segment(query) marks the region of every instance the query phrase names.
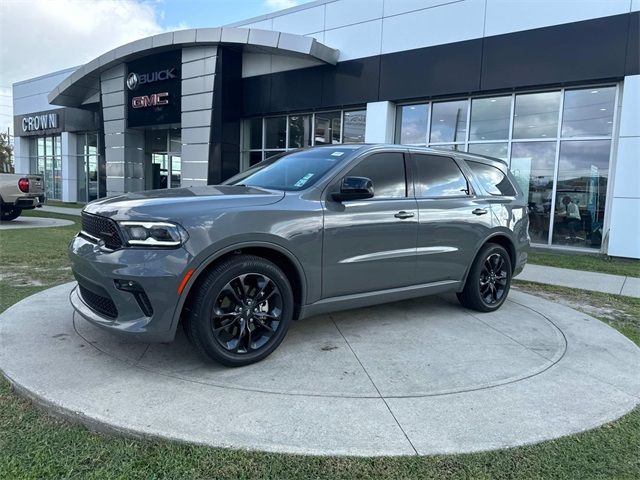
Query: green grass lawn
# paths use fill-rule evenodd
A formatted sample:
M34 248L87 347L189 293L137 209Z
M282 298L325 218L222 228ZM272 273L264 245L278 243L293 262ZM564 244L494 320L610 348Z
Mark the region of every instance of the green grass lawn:
M450 456L376 458L320 457L264 453L205 447L173 442L134 439L94 433L81 426L48 416L29 402L13 393L8 382L0 376L0 479L33 478L185 479L191 478L242 479L256 478L289 479L323 478L330 479L354 478L363 479L429 479L433 478L478 479L548 478L567 479L640 479L640 409L635 410L619 420L588 432L534 445L484 453ZM75 221L76 225L59 228L0 231L0 311L34 292L71 280L66 253L67 244L78 228L78 218L31 211L29 215L65 218ZM606 321L640 344L640 300L563 288L550 287L517 281L516 288L567 303Z
M640 260L619 258L598 254L582 254L559 252L551 252L533 248L529 253L529 257L528 262L533 264L587 271L606 273L610 274L636 277L640 277Z

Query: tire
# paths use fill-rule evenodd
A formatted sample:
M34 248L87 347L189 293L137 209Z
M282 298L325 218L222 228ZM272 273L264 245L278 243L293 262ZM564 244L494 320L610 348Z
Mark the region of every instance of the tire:
M247 365L263 360L277 348L284 338L291 323L294 307L293 293L286 275L273 263L263 258L251 255L236 255L222 262L209 271L198 285L186 319L186 326L188 336L196 350L207 359L211 359L227 366L235 367Z
M502 246L492 243L488 243L481 248L474 261L468 275L463 291L456 294L460 303L467 308L483 312L489 312L497 310L506 300L510 287L512 272L511 260L508 253Z
M0 221L11 221L19 217L22 213L22 209L18 207L6 207L2 206L0 213Z

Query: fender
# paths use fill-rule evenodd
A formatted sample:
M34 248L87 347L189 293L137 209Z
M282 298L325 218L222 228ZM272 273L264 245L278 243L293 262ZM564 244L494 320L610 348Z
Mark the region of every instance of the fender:
M193 268L194 272L188 280L176 306L173 315L170 330L174 336L185 303L191 290L204 270L219 258L226 254L242 248L259 247L272 249L286 256L294 265L302 281L301 288L302 292L303 304L306 303L307 287L307 277L301 263L295 255L288 249L276 243L265 241L245 241L231 244L217 250L200 261L194 269L194 263L189 265L189 269Z
M460 288L462 289L466 283L467 278L474 261L483 245L490 241L493 237L494 238L498 236L503 236L507 238L514 248L516 244L513 239L513 232L505 227L498 227L498 228L491 230L490 234L478 243L475 247L473 256L473 260L467 267L464 274L460 284ZM512 268L516 266L513 264Z

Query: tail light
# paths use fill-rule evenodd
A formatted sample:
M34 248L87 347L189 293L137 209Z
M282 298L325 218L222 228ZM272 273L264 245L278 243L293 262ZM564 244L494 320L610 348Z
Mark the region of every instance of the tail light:
M27 178L20 178L18 182L18 187L22 192L27 193L29 192L29 179Z

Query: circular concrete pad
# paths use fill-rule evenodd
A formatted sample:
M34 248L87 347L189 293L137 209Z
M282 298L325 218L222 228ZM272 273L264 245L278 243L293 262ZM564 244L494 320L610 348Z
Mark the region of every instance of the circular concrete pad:
M40 293L18 303L0 316L0 368L21 392L56 412L97 427L212 445L311 454L389 455L467 452L520 445L582 431L618 418L640 402L640 350L621 334L592 318L568 308L513 290L508 301L498 313L482 314L462 309L451 296L433 297L322 316L295 323L280 348L264 361L248 367L231 369L200 360L179 330L175 343L143 345L109 334L73 315L67 296L74 284L66 284Z
M35 228L56 227L60 227L72 225L72 221L54 218L33 217L27 216L21 216L16 219L11 221L0 221L0 230Z

